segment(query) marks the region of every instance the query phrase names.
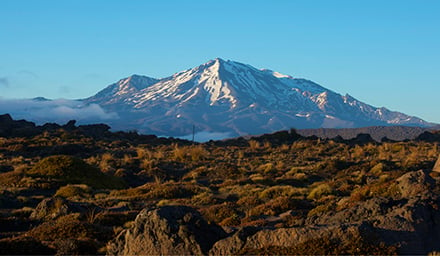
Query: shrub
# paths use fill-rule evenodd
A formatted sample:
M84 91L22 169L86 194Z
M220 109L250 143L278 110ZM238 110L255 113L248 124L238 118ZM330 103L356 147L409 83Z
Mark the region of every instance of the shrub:
M224 220L232 216L239 216L240 214L238 210L237 209L237 205L233 203L222 203L224 204L213 205L203 209L201 209L201 212L205 219L208 221L216 223L220 223Z
M207 152L202 145L196 145L198 146L193 146L189 148L189 152L192 161L198 161L206 159L208 154L208 150Z
M68 185L61 187L56 191L55 196L58 196L66 198L73 197L90 197L92 190L90 187L84 184L80 184L76 185Z
M51 178L59 180L65 183L80 184L85 184L97 188L122 188L124 185L123 181L116 177L107 175L101 172L96 168L88 164L81 159L70 156L58 155L47 157L38 162L34 167L26 172L28 175L45 178Z
M11 172L0 173L0 185L14 186L18 186L22 184L22 182L21 182L24 176L24 173L20 171L9 171Z
M221 226L237 226L241 224L241 220L239 216L236 214L233 215L222 220L219 224Z
M271 172L275 170L274 165L271 163L267 163L262 165L261 165L258 167L257 167L256 171L261 172L266 174Z
M314 215L319 215L322 213L326 213L332 210L336 209L336 206L334 202L332 201L330 201L324 204L321 204L310 210L307 215L309 216L307 217L316 216Z
M321 184L316 187L312 189L307 197L309 199L318 199L322 196L324 195L328 195L333 193L333 189L331 188L329 184L323 183L325 184Z
M0 254L3 255L52 255L56 252L54 250L42 244L42 243L31 237L23 236L18 237L0 239Z
M54 241L60 239L71 239L92 238L96 238L98 231L94 225L84 222L79 221L79 214L71 214L58 218L57 220L45 222L38 226L28 232L29 235L41 241Z
M60 240L56 240L54 244L57 250L57 255L96 255L99 248L99 246L97 242L91 239L58 239Z
M178 183L167 183L163 184L159 183L151 184L152 183L144 185L138 187L122 190L115 190L110 193L111 196L122 197L136 198L143 199L165 199L186 198L191 197L197 194L205 192L209 192L209 189L196 184L188 183L184 184Z
M279 197L286 197L299 196L304 194L306 190L307 189L301 188L297 188L287 185L277 185L268 188L259 193L259 198L264 199L271 199Z
M371 168L370 172L376 176L379 176L384 170L384 165L383 163L379 163L377 164L372 168Z
M304 209L309 208L309 204L305 201L300 199L292 199L288 197L278 197L263 204L259 205L254 208L249 210L247 214L251 216L253 215L257 216L262 215L267 215L272 216L280 214L289 210Z
M173 156L175 161L177 161L184 162L187 152L186 147L180 147L177 145L175 145L173 151Z
M248 143L249 143L249 147L252 151L256 150L260 148L260 143L258 141L254 140L249 140Z

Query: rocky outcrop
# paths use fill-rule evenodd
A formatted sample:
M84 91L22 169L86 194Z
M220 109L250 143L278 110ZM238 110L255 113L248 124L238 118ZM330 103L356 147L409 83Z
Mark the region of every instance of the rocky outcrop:
M409 172L397 179L395 185L400 191L400 195L393 198L376 197L368 200L359 202L353 206L342 210L325 212L308 217L304 226L292 228L265 229L245 228L241 229L231 236L216 243L210 251L211 255L228 255L246 252L258 252L264 248L297 248L302 244L308 246L312 245L316 241L333 241L341 245L358 241L359 239L353 241L352 237L358 237L371 248L376 248L381 242L383 246L396 247L399 254L426 254L430 252L440 250L440 196L433 192L437 181L429 175L430 171L422 170L413 172ZM305 251L287 251L295 254ZM362 253L373 253L367 250ZM283 255L286 251L281 251Z
M41 201L33 211L30 216L30 219L44 221L52 220L57 218L63 216L67 215L71 213L83 213L87 211L87 208L76 203L70 202L60 197L56 197L52 198L47 198Z
M403 175L397 179L397 185L400 190L401 195L403 198L407 198L415 196L419 196L426 197L430 196L431 192L437 182L429 175L430 171L428 170L420 170L413 172L409 172Z
M378 241L375 237L373 229L369 223L365 222L357 225L350 224L322 226L314 226L295 228L264 229L257 231L253 228L245 228L241 229L231 236L225 239L218 241L209 252L210 255L234 255L248 251L253 251L264 248L290 248L289 254L302 254L305 252L298 250L298 245L307 243L307 247L313 246L314 241L318 241L320 239L324 239L340 245L351 243L356 239L371 240L371 243L375 243ZM279 254L273 250L272 254Z
M220 239L225 237L226 233L218 226L209 224L201 217L200 213L190 207L182 206L166 206L158 208L142 210L136 218L133 227L120 233L115 240L108 245L108 254L113 255L206 255L214 243Z
M5 115L0 115L0 137L30 136L34 136L40 132L36 127L35 123L26 121L24 120L13 120L11 116L8 114L3 114Z
M260 227L244 227L227 235L222 229L217 226L208 225L198 212L191 208L183 206L169 206L152 209L144 209L137 217L133 227L120 233L117 238L108 245L108 251L109 255L162 254L197 254L224 255L265 253L286 254L327 254L354 254L391 253L396 252L386 250L396 250L401 254L427 254L434 251L440 251L440 197L436 191L437 185L435 179L431 177L430 171L421 170L407 173L396 180L395 188L401 192L394 197L377 197L364 201L360 201L346 209L326 212L308 217L303 226L288 228ZM309 249L316 246L316 250Z
M440 155L436 162L434 166L432 171L440 173Z

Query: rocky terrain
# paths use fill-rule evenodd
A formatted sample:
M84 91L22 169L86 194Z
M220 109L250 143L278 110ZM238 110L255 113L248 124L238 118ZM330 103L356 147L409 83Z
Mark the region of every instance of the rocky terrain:
M440 139L437 132L425 132L413 140L399 141L384 140L379 143L366 133L350 139L339 137L328 139L300 136L294 129L256 137L199 143L127 132L110 133L107 125L76 126L74 121L61 125L50 124L39 126L26 121L16 121L6 114L0 118L0 254L33 254L82 255L87 254L130 255L144 254L251 255L273 254L294 255L351 254L427 254L440 251L440 162L436 163L440 153L438 146Z

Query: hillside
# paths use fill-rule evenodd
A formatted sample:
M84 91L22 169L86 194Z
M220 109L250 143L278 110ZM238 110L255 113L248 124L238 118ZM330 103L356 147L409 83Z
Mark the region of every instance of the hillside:
M439 250L440 224L440 174L431 170L440 152L438 148L439 136L425 133L424 137L430 139L401 142L375 142L367 134L348 140L330 140L301 136L293 130L264 135L247 140L243 138L199 144L183 140L167 139L133 133L113 133L108 131L100 134L85 133L71 122L55 129L38 130L33 134L0 137L0 254L97 254L120 255L149 254L209 254L213 255L250 254L320 254L426 254Z
M412 127L404 126L374 126L372 127L350 128L344 128L334 129L330 128L308 129L300 129L296 131L303 136L316 136L322 138L334 138L340 136L345 139L349 139L354 138L361 133L366 134L370 134L373 139L380 142L384 138L399 141L407 140L407 139L411 140L416 138L425 131L429 131L433 128Z

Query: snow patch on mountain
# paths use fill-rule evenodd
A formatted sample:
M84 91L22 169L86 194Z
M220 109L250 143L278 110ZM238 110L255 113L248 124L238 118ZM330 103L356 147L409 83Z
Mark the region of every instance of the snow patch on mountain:
M421 119L383 108L377 108L362 102L347 94L344 96L306 79L297 78L267 69L258 69L246 64L217 58L199 66L179 72L166 78L158 79L136 75L123 79L109 86L94 96L84 100L85 103L98 104L107 110L117 112L121 118L112 124L115 128L126 129L137 129L142 132L180 136L190 134L193 125L208 133L229 133L233 135L256 134L291 128L348 127L355 127L379 125L403 125L426 126L432 125Z

